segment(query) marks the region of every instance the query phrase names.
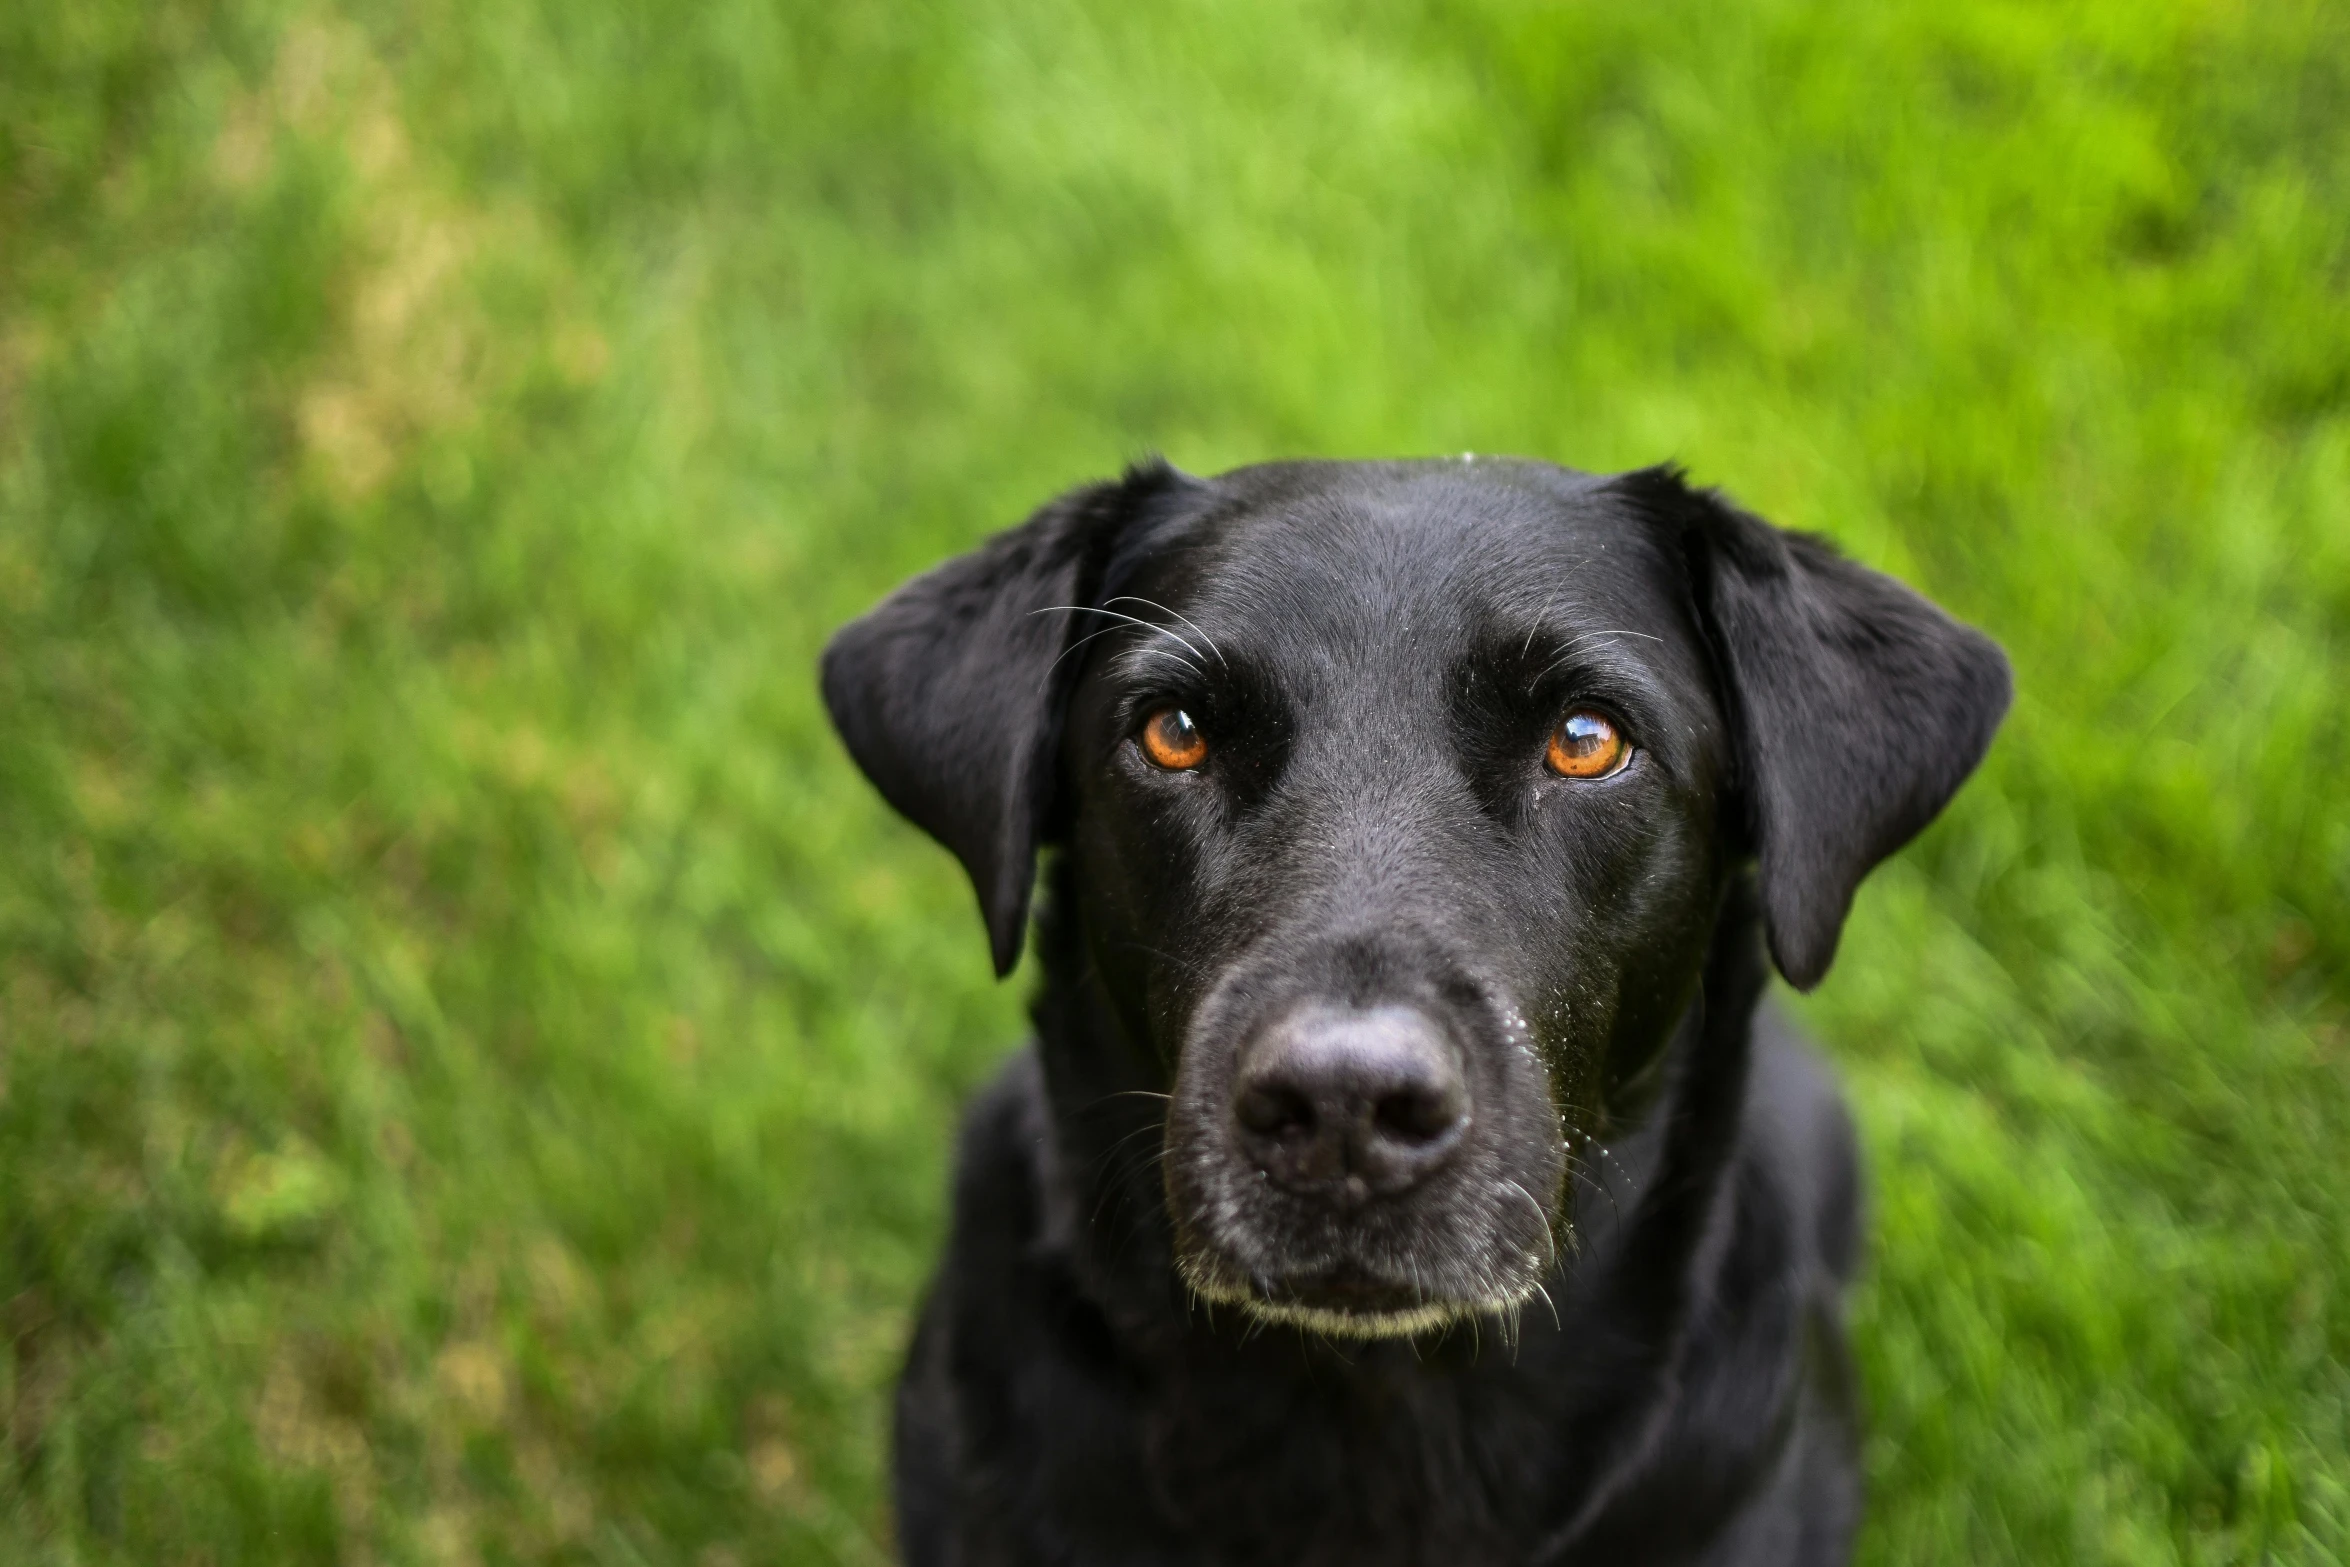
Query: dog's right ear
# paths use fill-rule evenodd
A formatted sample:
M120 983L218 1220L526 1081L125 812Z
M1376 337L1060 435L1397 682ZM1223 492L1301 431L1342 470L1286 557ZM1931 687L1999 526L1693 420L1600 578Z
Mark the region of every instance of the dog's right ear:
M1090 603L1112 546L1147 498L1185 480L1166 464L1154 462L1130 468L1123 478L1080 487L1046 505L1023 524L901 586L873 610L837 631L822 657L822 692L831 717L853 759L889 803L958 857L977 892L999 978L1016 965L1025 932L1039 831L1049 809L1055 744L1067 683L1076 666L1060 663L1082 616L1053 612Z

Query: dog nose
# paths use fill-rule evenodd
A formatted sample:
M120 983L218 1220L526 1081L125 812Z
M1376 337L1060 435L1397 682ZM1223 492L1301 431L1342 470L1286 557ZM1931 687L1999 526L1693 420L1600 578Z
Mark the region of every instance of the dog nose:
M1243 1147L1252 1161L1273 1180L1290 1189L1323 1193L1347 1204L1407 1190L1444 1163L1461 1142L1469 1120L1468 1096L1455 1049L1433 1020L1415 1009L1391 1005L1359 1012L1312 1008L1292 1013L1261 1034L1243 1056L1232 1107Z

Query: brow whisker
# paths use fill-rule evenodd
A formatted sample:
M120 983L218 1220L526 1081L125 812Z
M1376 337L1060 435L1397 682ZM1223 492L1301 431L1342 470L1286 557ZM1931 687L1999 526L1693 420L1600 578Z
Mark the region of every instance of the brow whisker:
M1228 671L1230 666L1213 638L1187 616L1167 606L1137 595L1117 595L1105 603L1133 602L1156 609L1172 616L1197 633Z
M1542 621L1547 618L1551 607L1557 600L1558 595L1555 590L1545 600L1541 610L1530 625L1521 653L1521 660L1530 656L1531 644L1541 628Z
M1172 647L1152 642L1132 649L1125 655L1137 665L1146 660L1163 659L1174 663L1202 682L1209 678L1206 669Z
M1521 659L1530 656L1531 644L1542 628L1542 623L1547 617L1551 608L1557 601L1563 589L1554 589L1546 598L1541 610L1530 626L1527 637L1521 651ZM1562 575L1570 577L1591 561L1593 555L1587 551L1571 566L1567 567Z
M1557 657L1536 674L1528 683L1529 691L1565 663L1580 646L1599 638L1632 637L1662 643L1664 638L1623 628L1610 628L1580 634L1563 644Z
M1048 667L1047 675L1072 653L1082 648L1095 639L1121 629L1121 625L1113 624L1074 640ZM1204 678L1205 674L1204 667L1167 648L1154 646L1148 647L1145 651L1173 659L1196 671ZM1151 627L1169 636L1174 634L1159 627ZM1174 638L1180 643L1182 638Z
M1031 615L1055 612L1090 613L1100 615L1166 636L1185 647L1196 660L1203 656L1197 646L1168 627L1120 612L1094 606L1076 605L1045 606L1031 611Z

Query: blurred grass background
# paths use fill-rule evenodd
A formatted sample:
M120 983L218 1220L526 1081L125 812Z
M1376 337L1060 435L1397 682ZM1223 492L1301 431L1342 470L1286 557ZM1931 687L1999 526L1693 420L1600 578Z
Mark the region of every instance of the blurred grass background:
M1991 762L1951 814L1868 890L1812 1018L1846 1067L1874 1161L1876 1252L1856 1324L1871 1408L1869 1562L2339 1562L2350 1558L2350 335L2350 14L2325 3L1762 0L1749 5L863 3L94 1L0 9L0 1556L23 1563L865 1563L885 1558L884 1394L938 1237L953 1108L1022 1031L952 863L881 808L830 740L811 674L825 632L902 577L1148 447L1201 471L1273 455L1515 451L1605 468L1676 456L1781 522L1826 531L2006 641L2022 696Z

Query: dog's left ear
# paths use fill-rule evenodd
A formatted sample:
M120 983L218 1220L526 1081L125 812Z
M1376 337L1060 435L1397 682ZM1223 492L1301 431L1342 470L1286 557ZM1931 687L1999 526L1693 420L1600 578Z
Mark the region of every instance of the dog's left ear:
M855 761L891 805L959 857L977 893L999 978L1016 964L1025 934L1038 838L1049 810L1055 741L1068 678L1075 669L1058 661L1081 630L1069 608L1089 602L1109 553L1129 519L1150 496L1189 480L1156 461L1131 467L1123 478L1080 487L1047 504L1024 523L906 583L875 608L836 633L823 654L821 680L829 715Z
M1712 643L1738 740L1740 779L1755 840L1768 941L1779 969L1797 988L1811 989L1829 969L1855 891L1869 870L1912 838L1939 812L1981 759L2011 700L2010 665L1998 646L1893 579L1852 563L1821 539L1778 529L1711 492L1692 489L1668 466L1630 473L1617 482L1636 504L1678 536L1700 618Z

